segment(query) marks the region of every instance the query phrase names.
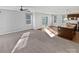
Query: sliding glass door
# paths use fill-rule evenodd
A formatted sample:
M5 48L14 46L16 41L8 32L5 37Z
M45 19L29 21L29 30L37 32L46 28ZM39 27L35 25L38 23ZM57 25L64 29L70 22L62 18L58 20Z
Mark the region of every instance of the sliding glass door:
M42 23L43 27L47 27L48 25L48 17L46 16L47 17L42 17Z
M64 15L56 15L52 16L53 18L53 26L61 26L64 22Z

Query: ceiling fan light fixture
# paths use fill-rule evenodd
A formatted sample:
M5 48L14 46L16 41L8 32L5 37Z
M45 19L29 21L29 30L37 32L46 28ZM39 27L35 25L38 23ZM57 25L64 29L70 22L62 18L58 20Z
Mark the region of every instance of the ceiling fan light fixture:
M21 6L20 11L23 11L23 6Z
M24 7L22 6L21 5L19 10L22 11L32 12L30 10L22 8Z

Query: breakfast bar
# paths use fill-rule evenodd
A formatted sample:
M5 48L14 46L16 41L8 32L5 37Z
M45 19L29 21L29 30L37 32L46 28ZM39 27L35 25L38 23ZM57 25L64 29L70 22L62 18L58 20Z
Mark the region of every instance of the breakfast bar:
M59 34L58 35L62 37L67 39L72 40L75 35L76 25L69 24L65 24L67 25L58 26L58 32Z

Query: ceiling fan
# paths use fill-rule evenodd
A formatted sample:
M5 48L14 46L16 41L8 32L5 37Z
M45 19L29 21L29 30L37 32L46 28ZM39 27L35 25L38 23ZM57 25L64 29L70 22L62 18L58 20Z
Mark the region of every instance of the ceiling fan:
M19 10L22 11L32 12L30 10L22 8L24 7L22 6L21 5Z

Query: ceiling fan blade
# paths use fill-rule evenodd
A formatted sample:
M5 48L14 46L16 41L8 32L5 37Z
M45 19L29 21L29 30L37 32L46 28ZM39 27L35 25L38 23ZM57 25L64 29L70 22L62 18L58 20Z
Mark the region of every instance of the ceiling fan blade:
M28 11L28 9L23 9L24 11Z
M27 9L23 9L22 11L24 11L31 12L31 11Z

